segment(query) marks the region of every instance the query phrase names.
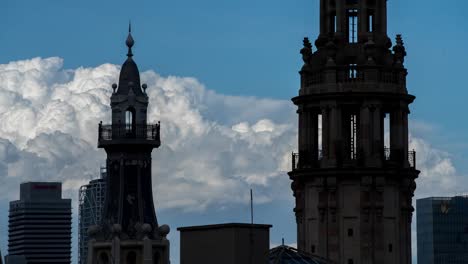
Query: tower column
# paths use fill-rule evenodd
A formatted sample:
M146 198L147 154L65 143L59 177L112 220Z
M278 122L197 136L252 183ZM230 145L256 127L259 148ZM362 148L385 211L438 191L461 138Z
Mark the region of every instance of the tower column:
M390 118L390 142L391 156L393 161L404 164L408 163L408 130L405 126L408 122L408 111L403 108L399 107L392 112Z
M337 26L336 24L337 32L341 37L345 35L346 21L346 10L344 0L336 0L336 20Z
M304 162L303 165L310 166L315 166L318 160L318 136L319 138L318 131L318 115L316 111L312 109L307 109L301 113L303 129L305 133L301 133L302 139L299 146L303 146L306 148L301 150L304 152L300 154L300 159Z
M383 159L384 151L384 115L382 112L382 108L380 104L375 104L372 108L371 112L372 116L372 129L371 127L372 135L372 162L376 167L380 167Z
M326 0L320 0L320 32L322 35L327 33L328 22L327 19L327 5Z
M318 157L318 114L314 110L307 108L303 108L299 114L299 118L300 126L302 127L299 138L300 138L299 143L299 157L300 159L299 164L303 164L300 166L304 166L308 167L313 166L317 163Z
M360 110L359 127L360 132L359 135L360 137L358 141L359 143L359 148L358 152L364 160L367 166L371 161L372 152L371 131L371 124L373 112L372 114L370 110L370 106L368 103L364 103Z
M321 105L322 117L322 144L323 160L325 164L325 167L328 162L330 155L330 135L329 137L330 129L330 109L327 105L323 105L322 107Z
M376 11L377 9L376 15L377 15L375 23L376 27L376 30L384 35L388 34L387 33L387 0L377 0L376 3Z
M368 26L367 11L367 2L365 1L359 1L358 20L358 24L359 34L357 35L362 36L360 35L366 34Z
M329 120L330 128L329 132L330 136L330 147L329 145L330 154L329 158L332 165L336 166L337 163L342 161L343 157L343 150L342 127L342 111L335 101L331 106L330 121Z

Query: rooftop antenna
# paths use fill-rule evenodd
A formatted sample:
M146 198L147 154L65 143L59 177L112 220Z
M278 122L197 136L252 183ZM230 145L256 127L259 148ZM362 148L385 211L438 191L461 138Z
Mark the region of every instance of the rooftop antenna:
M253 209L253 191L254 190L250 189L250 201L251 217L251 222L252 226L254 223L253 216L254 218L253 212L254 214Z
M253 223L254 225L253 218L253 191L251 187L250 192L250 206L251 220L251 224L249 232L250 241L249 260L249 264L253 264L253 249L254 245L253 228Z

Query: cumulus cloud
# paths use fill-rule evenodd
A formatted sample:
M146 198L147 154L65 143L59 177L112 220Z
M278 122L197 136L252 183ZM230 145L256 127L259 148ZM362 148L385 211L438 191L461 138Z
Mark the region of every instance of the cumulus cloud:
M154 190L158 208L179 208L187 210L201 210L211 205L221 205L229 203L244 203L247 199L247 190L251 187L256 189L257 202L267 202L278 196L271 184L279 181L286 184L283 198L289 198L288 180L285 172L289 167L289 153L294 149L296 130L294 109L288 101L222 95L207 89L194 78L162 77L153 71L142 72L142 80L148 84L148 94L150 98L149 117L150 122L162 121L162 147L153 151L153 166ZM21 181L62 181L68 197L75 198L79 186L98 174L99 166L105 162L105 152L96 148L97 125L101 119L105 122L110 120L109 98L112 90L109 85L117 81L120 67L116 65L106 64L93 68L63 69L63 59L55 58L37 58L0 65L0 170L3 184L0 191L5 198L14 199Z
M242 203L247 200L248 188L256 189L257 202L266 202L276 199L292 199L286 172L291 167L290 152L296 149L297 125L294 108L290 101L225 95L207 89L195 78L169 76L163 77L152 71L142 72L142 79L149 87L147 91L150 98L149 122L161 121L162 146L153 152L153 167L154 191L158 208L180 208L186 210L202 210L210 206L220 206L231 203ZM105 152L96 148L97 125L101 119L107 123L110 119L109 98L112 90L109 85L117 81L120 67L116 65L106 64L93 68L63 69L62 58L37 58L0 65L0 170L3 183L0 187L0 197L13 199L20 182L31 180L62 181L69 196L74 199L79 186L98 174L99 168L105 161ZM445 191L455 188L460 180L448 154L434 148L426 141L418 137L411 137L411 147L418 151L418 166L422 171L418 184L418 193L429 194L435 184Z
M207 89L195 78L169 76L163 77L152 71L142 72L142 81L148 84L148 94L150 98L149 122L161 121L162 146L153 152L153 186L157 207L161 209L176 208L186 210L203 210L211 206L223 207L233 203L245 203L248 199L248 188L255 188L256 202L263 203L279 199L292 199L289 180L286 173L291 167L290 152L296 149L297 127L295 109L290 101L226 95ZM120 66L107 64L92 68L64 69L62 58L45 58L37 58L0 65L0 180L0 198L9 200L18 198L19 183L26 181L62 181L66 197L76 200L78 188L92 177L97 177L99 168L105 161L105 152L97 149L97 125L101 120L105 122L110 120L109 98L112 90L110 84L117 82ZM410 148L417 150L417 167L421 170L416 197L454 193L464 178L459 176L448 153L433 147L422 135L431 128L427 126L415 125L412 131L414 136L410 137Z

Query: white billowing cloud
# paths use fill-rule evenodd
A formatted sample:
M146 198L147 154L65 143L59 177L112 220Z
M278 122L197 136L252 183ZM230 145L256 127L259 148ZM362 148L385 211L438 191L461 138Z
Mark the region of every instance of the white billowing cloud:
M279 188L286 190L281 197L289 199L290 193L288 178L285 172L290 168L289 153L294 149L296 131L293 106L287 101L221 95L207 89L194 78L162 77L152 71L142 72L142 80L148 84L148 94L150 98L149 122L161 121L162 147L153 151L153 168L154 190L158 208L179 208L187 210L200 210L210 206L247 202L249 187L256 189L256 202L266 202L278 197ZM63 69L61 58L33 59L0 65L0 176L4 184L0 186L0 195L9 199L17 198L18 184L24 181L62 181L65 195L76 200L78 188L92 177L96 177L100 167L105 161L105 152L97 149L97 126L100 120L110 121L109 98L112 90L110 85L118 80L119 66L106 64L93 68ZM286 186L276 184L276 188L269 185L282 181Z
M452 161L449 153L433 147L430 143L420 138L410 137L410 149L416 150L417 156L417 167L421 172L417 181L417 188L414 197L419 198L431 196L451 196L456 195L460 187L466 183L466 178L459 175Z
M255 188L256 202L267 202L276 199L293 199L287 172L291 165L290 152L296 149L297 127L295 109L290 101L225 95L207 89L196 79L171 76L163 77L152 71L142 72L142 81L148 84L147 92L150 98L149 122L161 121L162 147L153 151L153 188L158 209L177 208L188 210L202 210L210 206L224 206L231 203L245 203L248 199L248 188ZM119 66L106 64L93 68L63 69L61 58L33 59L0 65L0 180L0 197L11 199L16 197L20 181L62 181L66 196L76 199L79 186L98 174L99 168L105 161L105 152L96 148L98 121L108 122L110 118L109 98L111 94L111 84L118 81ZM412 137L410 146L418 151L418 167L422 170L417 189L429 194L434 183L447 190L453 189L460 180L448 154L434 148L423 139Z

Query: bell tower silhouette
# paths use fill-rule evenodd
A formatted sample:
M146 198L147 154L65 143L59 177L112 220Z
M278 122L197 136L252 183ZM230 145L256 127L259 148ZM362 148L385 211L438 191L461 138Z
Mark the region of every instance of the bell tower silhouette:
M99 124L98 139L98 147L104 149L107 154L107 190L102 223L89 229L90 240L88 254L88 264L135 264L139 263L148 264L169 264L169 242L166 238L170 228L166 225L159 226L154 208L152 191L151 156L152 149L160 147L160 124L147 124L147 117L148 97L146 93L147 84L141 85L139 70L133 59L132 49L134 41L129 27L129 33L126 43L128 47L127 59L122 66L119 79L119 84L112 84L113 93L111 97L112 123L108 125Z
M291 99L298 108L299 121L298 152L292 155L293 167L289 173L296 202L295 211L297 223L298 249L324 257L341 264L411 264L411 242L412 200L419 172L416 168L416 152L408 150L408 122L409 106L416 98L408 93L406 86L407 71L404 66L406 52L401 35L397 35L394 47L387 35L387 0L320 0L320 34L315 42L316 51L306 37L301 52L304 64L300 72L301 84L299 95Z

